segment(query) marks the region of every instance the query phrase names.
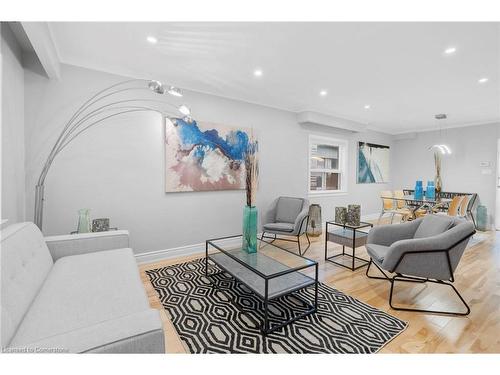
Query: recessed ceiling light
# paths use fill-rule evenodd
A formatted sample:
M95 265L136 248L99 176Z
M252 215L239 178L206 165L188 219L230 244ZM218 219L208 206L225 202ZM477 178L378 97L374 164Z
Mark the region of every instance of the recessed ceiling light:
M329 93L325 90L321 90L319 94L321 96L325 96Z
M152 44L156 44L158 41L158 39L156 37L152 36L148 36L147 39L148 42Z
M255 69L253 73L255 77L261 77L263 75L263 71L260 69Z
M489 79L485 77L481 78L478 80L478 83L482 84L488 82Z
M368 104L364 106L364 110L365 109L367 110L371 108L371 105Z
M457 47L450 47L444 50L445 55L446 54L449 55L455 53L457 49L455 48Z

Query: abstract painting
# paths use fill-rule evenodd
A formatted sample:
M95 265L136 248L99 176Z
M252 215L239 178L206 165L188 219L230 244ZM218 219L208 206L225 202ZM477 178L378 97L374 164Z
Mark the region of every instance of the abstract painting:
M389 180L389 165L390 147L371 143L359 142L358 145L358 157L357 180L358 183L387 183Z
M244 159L250 136L250 131L240 128L235 128L223 125L184 119L174 119L166 121L166 192L205 191L245 189L245 166Z

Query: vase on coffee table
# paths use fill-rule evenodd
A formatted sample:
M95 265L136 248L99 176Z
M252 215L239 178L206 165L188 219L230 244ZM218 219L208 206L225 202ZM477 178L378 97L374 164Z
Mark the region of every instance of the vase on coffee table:
M252 130L245 152L244 162L245 166L245 178L246 204L243 211L242 245L242 250L248 253L253 253L257 252L257 226L258 218L256 204L256 196L259 170L257 153L258 149L258 143L253 136L253 132Z
M255 253L257 250L257 232L258 212L256 206L245 206L243 213L243 229L242 227L243 238L242 249L248 253Z

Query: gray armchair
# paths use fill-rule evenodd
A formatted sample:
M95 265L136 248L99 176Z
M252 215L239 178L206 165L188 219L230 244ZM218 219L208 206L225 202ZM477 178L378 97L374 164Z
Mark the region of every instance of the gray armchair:
M298 245L299 255L303 255L310 248L310 241L307 234L309 202L307 199L290 197L278 197L271 205L265 215L263 222L263 228L261 240L265 238L272 239L272 242L277 239L287 241L296 242ZM305 234L308 244L304 252L301 251L300 238L301 234ZM296 237L296 239L277 237L278 236ZM268 237L265 233L274 235Z
M398 310L437 313L452 315L466 315L470 314L470 308L452 283L454 282L454 273L465 250L470 237L475 233L474 224L456 217L428 215L422 218L407 223L374 227L369 233L366 248L371 259L365 274L370 278L388 280L391 284L389 303L393 309ZM454 312L416 309L397 307L392 304L394 285L397 281L425 283L430 282L450 286L458 296L466 308L466 312ZM371 264L375 264L384 277L370 276L369 272ZM396 274L390 278L385 271Z

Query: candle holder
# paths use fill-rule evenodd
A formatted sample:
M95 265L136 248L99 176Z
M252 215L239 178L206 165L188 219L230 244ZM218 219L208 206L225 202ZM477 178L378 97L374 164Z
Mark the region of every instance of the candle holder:
M345 224L347 220L347 208L345 207L335 207L335 221L336 223Z
M358 226L360 225L360 221L361 205L352 204L348 205L347 218L347 223L352 226Z

